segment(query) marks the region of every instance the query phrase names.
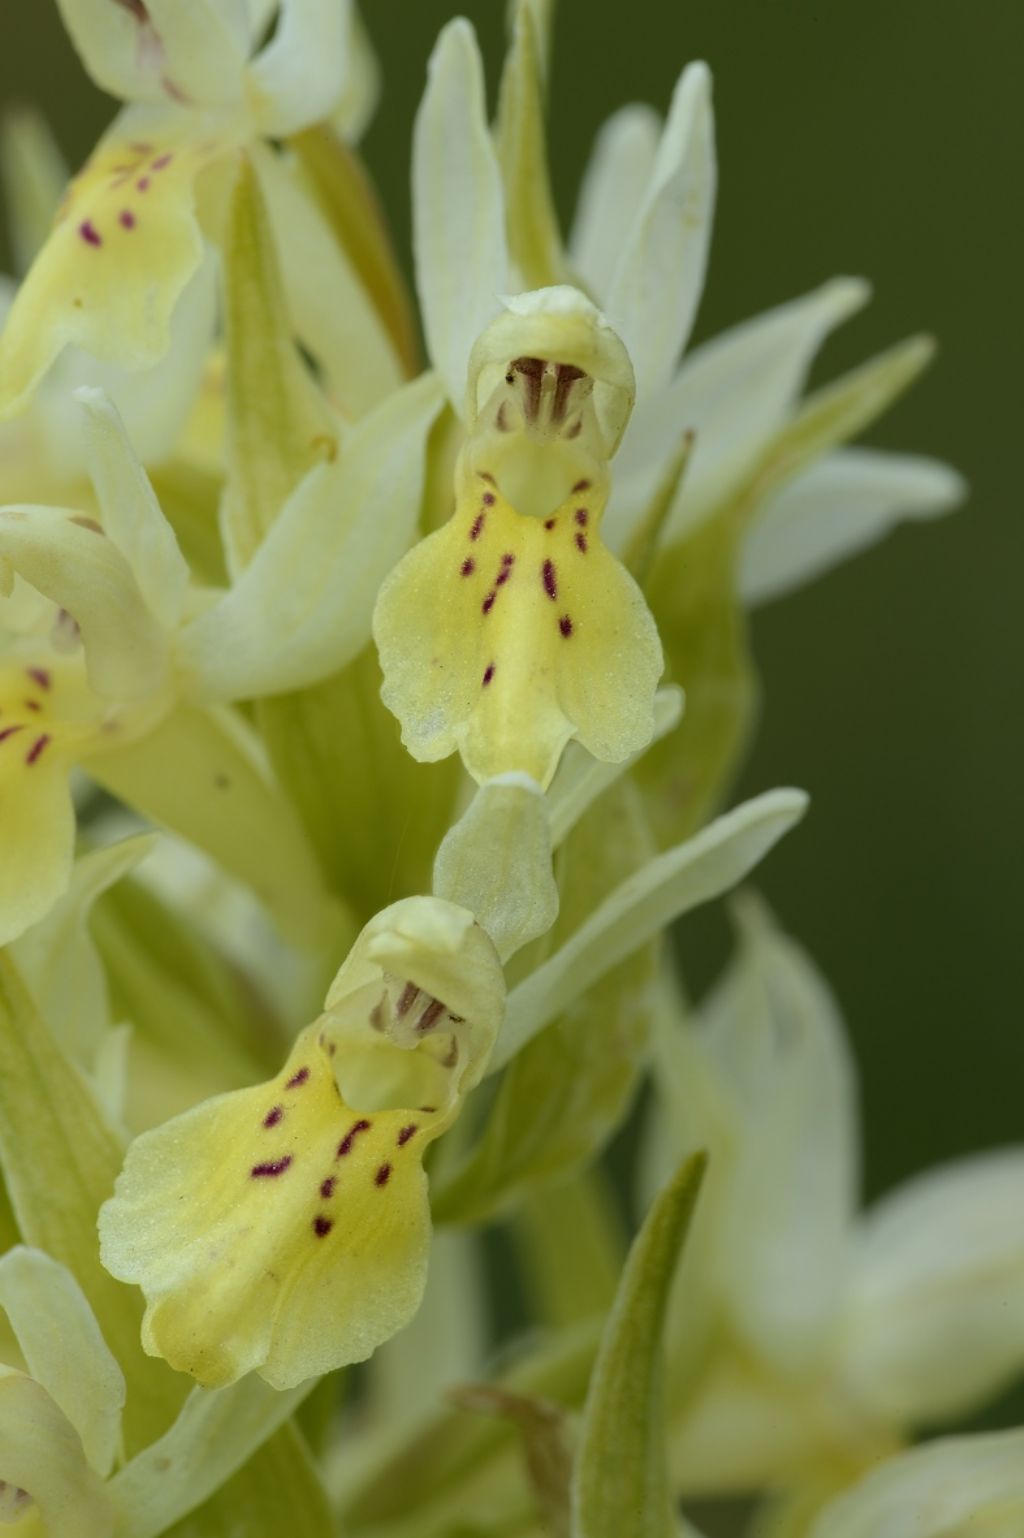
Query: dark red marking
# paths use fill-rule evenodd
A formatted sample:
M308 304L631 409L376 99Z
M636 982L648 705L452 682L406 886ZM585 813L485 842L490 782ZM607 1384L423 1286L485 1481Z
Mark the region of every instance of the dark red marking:
M0 732L0 744L8 738L24 729L24 723L19 723L3 728Z
M37 713L41 711L42 708L40 703L36 700L32 699L26 699L23 703L25 708Z
M141 192L147 191L150 185L150 178L147 176L141 176L136 182L136 189Z
M317 1237L324 1237L330 1232L333 1226L333 1221L323 1215L317 1215L312 1224L313 1230Z
M386 1185L390 1177L392 1170L390 1163L383 1163L377 1170L374 1177L375 1186L382 1187Z
M492 661L487 667L484 672L482 679L482 685L485 687L489 685L493 678L495 673L495 665Z
M419 1108L422 1113L427 1114L434 1114L436 1110L436 1107L425 1105Z
M484 527L485 521L485 514L481 512L477 516L472 525L469 532L469 537L471 541L476 541L479 537Z
M294 1088L299 1087L308 1081L310 1071L308 1066L303 1066L287 1081L286 1088Z
M561 635L566 638L570 637L573 633L573 623L570 615L563 615L559 621L559 627Z
M119 217L119 222L122 227L127 230L135 228L136 220L134 213L130 210L125 209L120 212Z
M419 991L416 985L411 982L407 982L397 1002L396 1011L399 1016L406 1014L414 1002Z
M50 734L44 734L38 737L27 754L25 761L27 765L32 765L37 762L40 757L51 740Z
M369 1129L371 1125L370 1121L366 1119L357 1120L339 1144L337 1150L336 1157L343 1157L349 1154L357 1135Z
M275 1105L265 1116L262 1123L265 1128L271 1128L279 1124L283 1118L285 1113L282 1105Z
M572 488L572 493L576 494L584 492L590 489L591 484L589 480L585 479L580 479Z
M475 569L475 562L472 557L467 557L463 562L460 568L460 575L466 577L472 574Z
M586 527L588 523L589 515L587 508L580 507L576 511L574 516L576 523L582 527Z
M551 531L556 525L557 520L552 517L544 521L544 529Z
M496 591L492 590L484 599L482 605L482 611L485 615L489 613L493 607L497 596Z
M484 493L482 499L485 507L490 507L494 505L496 500L495 495L489 491Z
M580 553L586 553L588 548L587 536L582 532L577 532L575 536L575 543Z
M496 485L493 475L489 472L481 470L478 474L480 478L491 485Z
M495 586L498 587L505 585L510 578L512 573L512 566L503 566L498 575L495 581Z
M251 1168L251 1177L258 1178L276 1177L285 1172L292 1162L292 1155L286 1155L276 1160L259 1163Z
M174 157L173 152L165 152L151 162L152 170L158 171L163 169L171 163Z
M50 673L47 670L40 667L29 667L26 671L27 676L33 680L42 689L48 691L52 686L52 681Z
M557 598L557 583L555 566L552 561L549 559L544 561L541 572L544 589L548 597L554 602Z
M102 535L103 531L102 525L95 519L85 515L74 515L69 520L71 523L95 533Z
M399 1131L397 1138L397 1145L400 1147L404 1146L412 1137L418 1129L416 1124L408 1124Z
M81 222L79 226L79 236L88 244L97 247L102 246L102 238L91 221L87 219Z
M329 1199L333 1194L336 1182L336 1178L332 1176L325 1179L320 1186L320 1194L322 1198Z
M432 1000L420 1017L417 1023L416 1031L424 1033L432 1029L440 1015L446 1010L442 1001Z
M116 0L126 10L127 10L140 25L148 22L149 18L147 9L142 0Z

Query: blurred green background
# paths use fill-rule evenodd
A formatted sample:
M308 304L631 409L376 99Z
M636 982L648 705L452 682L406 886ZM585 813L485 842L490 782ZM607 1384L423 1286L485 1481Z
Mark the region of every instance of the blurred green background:
M839 371L912 330L933 330L942 342L938 366L870 436L874 444L945 456L971 481L970 505L945 521L900 532L883 546L756 617L755 640L768 706L742 791L795 782L813 792L812 815L770 859L759 881L786 923L819 960L841 1000L862 1062L870 1192L937 1159L1021 1137L1024 1037L1020 888L1024 874L1024 823L1020 814L1024 535L1020 503L1022 304L1020 67L1024 58L1024 6L1006 0L692 0L684 5L662 0L560 0L550 135L559 205L567 215L592 136L601 119L625 100L646 99L664 108L681 65L702 55L715 72L721 189L710 273L697 339L846 271L872 278L877 300L828 346L823 372ZM112 110L80 72L49 0L1 0L0 101L31 98L46 110L73 165L79 163ZM431 40L450 10L445 0L365 0L364 11L384 64L385 96L366 145L404 251L408 251L408 137ZM483 37L493 83L501 51L503 0L466 4ZM685 947L696 959L721 953L721 919L691 923Z

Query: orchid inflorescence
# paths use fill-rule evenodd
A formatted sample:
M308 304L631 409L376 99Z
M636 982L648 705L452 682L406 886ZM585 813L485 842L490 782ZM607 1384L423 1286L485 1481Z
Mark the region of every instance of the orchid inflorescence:
M600 130L567 239L554 207L544 138L552 4L515 0L494 117L472 26L456 18L437 39L411 144L417 317L357 143L378 102L377 67L368 33L350 0L57 0L85 70L124 106L68 187L44 123L23 110L2 131L17 279L4 285L0 392L0 1523L51 1538L202 1538L287 1531L295 1538L652 1538L716 1530L709 1502L748 1498L758 1538L1017 1538L1024 1529L1024 1430L950 1435L1024 1367L1024 1148L999 1149L926 1174L861 1211L855 1072L843 1024L824 979L752 890L731 898L735 954L709 995L691 1003L665 933L676 918L735 889L806 812L804 792L777 788L723 811L756 711L747 615L877 540L899 521L948 511L964 494L955 472L925 458L847 446L913 381L933 349L916 337L808 394L807 375L826 336L868 297L860 280L836 279L688 352L709 250L716 177L710 74L699 62L683 70L666 115L627 105ZM632 1243L603 1156L614 1133L637 1114ZM514 1264L516 1328L496 1325L493 1232Z

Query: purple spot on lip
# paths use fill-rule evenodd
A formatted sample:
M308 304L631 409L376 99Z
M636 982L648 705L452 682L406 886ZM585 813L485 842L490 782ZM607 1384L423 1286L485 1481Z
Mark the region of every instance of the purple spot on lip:
M42 707L38 701L33 699L27 699L23 702L25 707L26 708L37 713L41 711Z
M587 509L582 507L577 509L574 516L576 523L585 528L588 522L589 514Z
M51 740L50 734L44 734L37 738L27 755L25 761L27 765L32 765L36 763Z
M574 494L583 492L589 489L591 484L589 480L585 479L581 479L572 487L572 491Z
M279 1159L258 1164L252 1167L250 1174L254 1178L276 1177L285 1172L292 1162L292 1155L285 1155Z
M392 1166L388 1163L383 1163L377 1170L374 1177L375 1186L382 1187L388 1183L392 1170Z
M416 1028L418 1032L424 1033L432 1029L445 1008L444 1004L438 1000L432 1000L418 1020Z
M417 1124L408 1124L399 1131L397 1139L397 1143L399 1147L404 1146L417 1131Z
M577 532L575 536L575 543L580 553L586 553L588 548L587 537L583 532Z
M561 635L566 638L570 637L573 633L573 623L569 615L563 615L559 621L559 627Z
M143 176L138 179L135 184L138 191L145 192L150 187L150 178L147 176Z
M332 1176L325 1179L320 1186L320 1194L322 1198L328 1199L332 1196L336 1182L336 1178Z
M369 1129L371 1125L370 1121L366 1119L361 1119L355 1122L338 1146L336 1157L345 1157L351 1150L355 1137L359 1134Z
M303 1066L287 1081L286 1088L296 1088L306 1083L309 1078L309 1067Z
M556 525L557 520L552 517L544 521L544 528L549 531L553 529Z
M466 577L472 574L475 569L475 562L472 557L467 557L463 562L460 569L460 575Z
M406 983L396 1005L397 1013L401 1016L408 1012L414 1002L419 991L416 985L410 981Z
M80 223L79 228L80 237L88 244L97 247L102 246L102 238L96 229L91 220L86 219Z
M489 685L493 678L495 673L495 665L492 661L487 667L484 672L481 684L485 687Z
M26 674L44 690L49 690L52 685L51 675L47 670L39 667L31 667L26 670Z
M476 541L479 537L484 527L485 521L485 514L481 512L477 516L472 525L469 532L469 537L471 541Z
M132 230L135 226L136 221L134 213L131 210L125 209L119 215L119 222L122 227L127 230Z
M331 1231L333 1224L330 1219L322 1215L317 1215L313 1221L313 1230L317 1237L324 1237Z
M489 507L494 505L496 500L495 495L489 491L484 493L482 499L485 506Z
M497 596L495 591L491 591L484 599L482 605L482 612L486 615L491 611Z
M555 566L549 558L542 564L542 580L545 592L552 601L557 600L557 583Z
M280 1105L275 1105L264 1117L262 1125L266 1128L271 1128L280 1123L284 1116L284 1108Z
M152 161L151 165L153 170L161 170L171 163L174 157L172 152L166 152Z
M24 723L19 723L0 729L0 744L8 738L24 729Z

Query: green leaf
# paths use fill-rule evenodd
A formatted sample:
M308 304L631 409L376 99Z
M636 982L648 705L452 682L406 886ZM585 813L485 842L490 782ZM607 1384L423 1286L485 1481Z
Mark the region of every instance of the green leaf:
M323 1486L300 1434L290 1424L283 1426L207 1503L164 1532L164 1538L240 1538L244 1535L286 1533L289 1538L327 1538L336 1528Z
M627 1112L647 1052L649 1025L649 997L655 973L656 947L642 944L601 978L599 985L572 998L551 1026L522 1050L509 1065L480 1139L463 1164L433 1193L433 1212L438 1221L476 1222L504 1207L536 1183L567 1174L595 1156ZM638 796L629 781L621 781L592 806L570 835L560 854L562 906L552 939L569 943L609 892L631 876L651 849Z
M525 1284L532 1305L531 1316L548 1328L564 1328L583 1318L606 1315L613 1303L625 1252L625 1238L611 1187L598 1164L566 1180L546 1183L530 1191L515 1216L513 1232L523 1267Z
M130 1447L143 1445L162 1432L182 1399L186 1384L162 1363L143 1355L139 1337L142 1313L142 1295L117 1283L100 1265L96 1223L99 1206L110 1195L122 1161L122 1148L86 1083L61 1050L38 1011L8 954L0 951L0 1162L23 1241L66 1265L80 1285L125 1376L129 1390L125 1430Z
M606 1325L587 1396L573 1481L573 1538L668 1538L677 1531L669 1490L661 1393L661 1342L671 1285L704 1174L706 1157L699 1152L685 1161L670 1184L658 1195L631 1249L611 1316Z

